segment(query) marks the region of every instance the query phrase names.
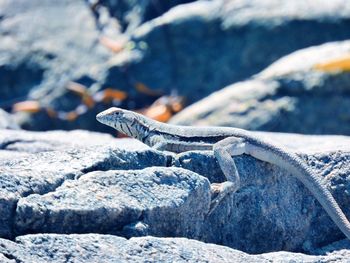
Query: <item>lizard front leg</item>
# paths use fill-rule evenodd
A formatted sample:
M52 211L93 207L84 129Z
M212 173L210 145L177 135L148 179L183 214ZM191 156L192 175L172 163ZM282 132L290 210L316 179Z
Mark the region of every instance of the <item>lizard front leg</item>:
M174 141L175 142L163 140L163 138L157 138L157 143L151 147L161 151L168 151L177 153L186 151L195 150L208 150L212 149L217 160L225 176L227 181L222 183L215 183L211 184L212 199L208 216L215 210L218 205L227 194L236 192L239 188L240 184L240 180L238 172L234 161L232 156L239 155L243 154L246 150L245 143L244 139L235 137L229 137L214 144L214 145L202 143L193 143Z
M236 192L240 186L240 179L239 174L232 156L240 155L245 153L246 148L244 139L235 137L229 137L214 144L213 148L214 154L227 180L226 182L212 184L211 188L212 192L212 196L216 196L212 200L209 212L209 216L212 213L227 194Z

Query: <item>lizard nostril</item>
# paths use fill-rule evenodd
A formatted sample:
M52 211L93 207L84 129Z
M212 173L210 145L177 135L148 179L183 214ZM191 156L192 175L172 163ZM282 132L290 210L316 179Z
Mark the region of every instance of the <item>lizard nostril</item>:
M103 111L96 115L96 119L100 122L109 125L105 122L107 122L109 118L110 120L110 117L114 115L114 116L118 116L121 111L122 113L122 109L116 108L117 107L113 107L108 109L104 111Z

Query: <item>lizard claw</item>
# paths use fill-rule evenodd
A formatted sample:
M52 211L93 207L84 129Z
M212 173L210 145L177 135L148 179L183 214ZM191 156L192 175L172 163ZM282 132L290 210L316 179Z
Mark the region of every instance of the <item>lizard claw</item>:
M228 194L233 193L237 190L237 188L234 183L227 181L226 182L220 183L215 183L211 184L211 200L210 208L208 214L208 216L210 216L220 203Z

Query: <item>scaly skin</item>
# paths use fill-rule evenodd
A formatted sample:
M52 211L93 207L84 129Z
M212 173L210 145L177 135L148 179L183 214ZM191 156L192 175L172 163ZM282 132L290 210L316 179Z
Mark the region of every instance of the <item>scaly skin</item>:
M165 150L178 153L193 150L213 150L222 170L228 181L222 185L221 193L213 200L210 213L214 210L227 193L236 191L239 187L239 176L232 156L244 154L248 154L258 159L278 166L286 170L292 174L302 182L319 202L341 231L350 239L350 224L338 204L329 191L321 182L320 178L296 155L285 148L261 139L250 132L242 129L222 127L200 127L178 126L161 123L150 119L134 112L118 108L111 108L97 115L97 120L145 143L146 144L159 150Z

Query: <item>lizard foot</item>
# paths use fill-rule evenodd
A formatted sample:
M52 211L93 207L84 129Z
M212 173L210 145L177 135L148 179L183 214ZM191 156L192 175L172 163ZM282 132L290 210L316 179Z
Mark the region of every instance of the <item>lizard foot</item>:
M212 212L216 209L219 204L227 195L236 191L238 189L237 188L234 183L227 181L226 182L220 183L215 183L211 184L211 200L210 209L208 213L208 216L212 214Z

